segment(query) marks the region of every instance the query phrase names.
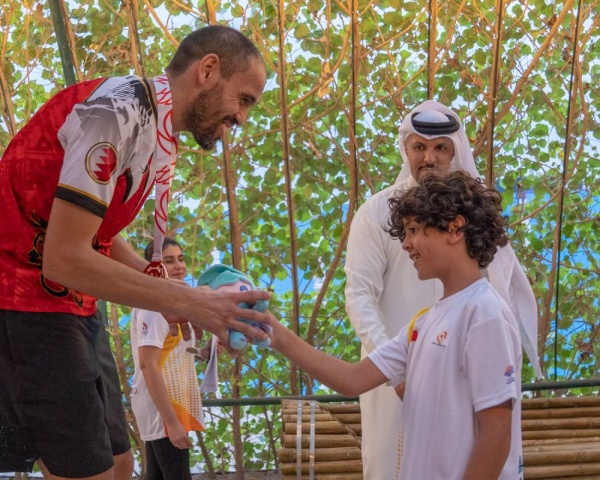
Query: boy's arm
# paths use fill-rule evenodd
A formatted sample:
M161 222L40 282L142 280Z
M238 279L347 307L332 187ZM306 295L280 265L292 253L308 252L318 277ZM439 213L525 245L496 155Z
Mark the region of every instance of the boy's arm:
M144 379L151 397L167 428L170 442L176 447L182 449L192 448L192 443L187 433L180 422L178 418L168 395L167 389L161 372L159 366L161 352L161 348L150 346L142 346L138 348L139 355L140 367L143 373Z
M271 337L271 347L279 351L311 376L339 393L351 397L356 396L384 383L388 380L370 359L366 358L358 363L350 363L329 355L311 346L275 320L270 324L274 327Z
M478 432L473 449L463 480L497 480L506 462L510 451L511 441L512 407L512 400L508 400L500 405L482 410L476 413Z

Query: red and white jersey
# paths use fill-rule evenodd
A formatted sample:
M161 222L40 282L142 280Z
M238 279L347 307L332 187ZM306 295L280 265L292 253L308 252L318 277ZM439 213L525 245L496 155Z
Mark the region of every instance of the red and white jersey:
M107 256L113 238L134 219L152 189L155 179L155 151L157 144L157 107L152 82L133 76L126 76L86 81L65 89L48 101L15 136L7 148L0 162L0 309L45 312L61 312L82 315L92 315L96 309L94 297L69 289L47 279L42 275L43 246L50 212L54 197L73 203L103 218L94 242L94 248Z

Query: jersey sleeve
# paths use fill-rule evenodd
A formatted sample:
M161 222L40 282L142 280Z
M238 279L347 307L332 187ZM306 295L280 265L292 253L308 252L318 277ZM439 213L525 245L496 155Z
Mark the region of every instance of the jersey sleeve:
M168 324L165 318L160 313L146 310L139 310L136 318L137 324L137 344L138 348L144 346L152 346L162 348L166 338L170 333Z
M139 130L139 123L135 107L122 100L105 96L75 105L58 134L59 139L65 151L63 164L55 197L78 205L98 216L103 217L113 196L119 176L127 171L129 160L133 155Z
M518 398L521 379L521 366L519 333L501 317L492 317L474 326L469 330L467 341L465 346L464 361L467 372L471 398L476 412L499 405L510 399L514 400Z

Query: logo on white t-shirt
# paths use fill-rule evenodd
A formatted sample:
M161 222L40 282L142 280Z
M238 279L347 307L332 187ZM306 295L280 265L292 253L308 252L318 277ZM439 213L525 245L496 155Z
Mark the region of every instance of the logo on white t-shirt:
M436 340L431 343L434 345L439 346L445 348L447 347L446 342L447 344L447 332L444 330L437 335Z
M513 365L510 365L505 368L505 372L504 374L507 378L506 384L515 383L516 379L515 369Z
M148 325L144 322L142 322L142 327L141 331L142 335L146 336L148 333Z

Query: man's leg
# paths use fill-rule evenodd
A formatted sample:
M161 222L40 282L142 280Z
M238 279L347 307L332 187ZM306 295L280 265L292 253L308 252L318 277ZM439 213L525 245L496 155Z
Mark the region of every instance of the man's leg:
M114 457L115 466L108 470L97 475L89 477L79 477L83 480L131 480L133 472L133 456L130 450L129 452ZM38 460L37 464L46 480L79 480L69 477L63 477L52 475L44 465L42 460Z
M102 318L98 312L94 318L100 330L95 348L100 370L100 380L98 389L105 406L105 423L108 431L114 462L114 480L130 480L133 473L134 462L130 444L125 411L123 405L123 395L115 361L111 350L107 332L103 327Z
M18 411L17 390L18 379L14 378L14 361L10 353L11 349L6 323L12 312L0 309L0 472L31 472L37 456L34 450L34 445L30 443L27 430L21 423Z
M94 318L60 314L18 312L7 321L7 330L18 386L18 399L23 425L31 431L31 437L49 478L85 478L112 479L114 475L114 456L125 455L119 458L119 472L127 471L127 456L130 449L125 421L123 413L120 439L117 444L113 441L114 435L109 431L102 375L98 360L97 341L108 344L104 326ZM117 407L122 407L120 396ZM116 371L113 360L112 368Z
M132 453L130 449L129 451L119 455L113 456L115 464L113 476L114 480L129 480L132 478L134 465L134 461Z

